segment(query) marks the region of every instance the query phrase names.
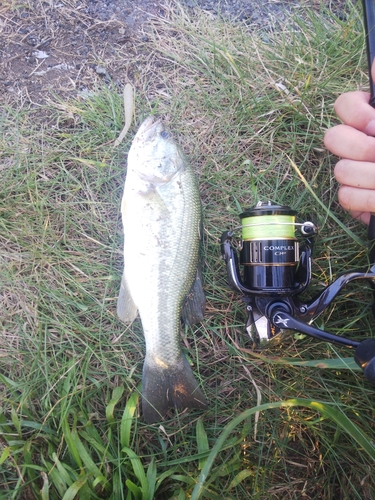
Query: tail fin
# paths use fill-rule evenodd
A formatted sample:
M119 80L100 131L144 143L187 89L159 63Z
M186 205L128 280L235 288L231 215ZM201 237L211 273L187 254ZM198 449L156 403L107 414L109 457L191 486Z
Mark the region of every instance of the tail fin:
M142 403L143 417L147 423L153 423L163 419L169 408L205 408L207 404L206 400L185 357L182 355L177 364L166 367L146 355L143 371L143 380Z

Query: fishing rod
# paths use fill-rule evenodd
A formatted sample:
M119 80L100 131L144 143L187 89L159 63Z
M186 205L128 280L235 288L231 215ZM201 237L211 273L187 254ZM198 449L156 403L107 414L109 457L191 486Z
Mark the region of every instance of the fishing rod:
M364 26L366 45L367 58L369 78L370 96L369 104L375 109L375 84L373 79L371 70L375 57L375 0L362 0ZM368 238L371 243L370 250L370 261L375 262L375 215L371 214L368 230Z
M311 279L311 267L314 238L317 233L317 227L311 221L296 223L296 212L289 207L260 202L254 207L248 209L240 214L241 226L233 231L225 231L221 237L221 252L226 265L228 283L232 289L242 294L242 300L246 305L247 315L246 330L255 346L264 346L284 330L296 331L330 343L340 344L353 349L355 362L362 368L364 376L371 384L375 385L375 338L368 338L360 342L355 340L330 333L316 327L311 324L334 300L346 285L354 281L368 282L373 290L374 300L372 310L375 317L375 214L371 215L368 231L370 268L349 272L342 275L311 299L305 300L299 296L309 287ZM375 108L375 85L370 71L375 57L375 0L363 0L363 12L370 85L370 105ZM301 245L296 235L297 229L303 240ZM241 237L238 241L236 230L241 230Z

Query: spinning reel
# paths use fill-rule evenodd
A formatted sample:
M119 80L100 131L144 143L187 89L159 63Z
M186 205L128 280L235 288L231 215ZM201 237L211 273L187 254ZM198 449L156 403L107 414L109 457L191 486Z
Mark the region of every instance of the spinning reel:
M371 286L375 290L375 266L373 262L368 270L347 272L323 289L319 294L307 301L301 300L299 296L309 285L311 278L311 263L314 237L318 231L313 222L295 223L296 212L287 206L260 203L240 214L242 236L240 244L236 243L233 232L228 230L221 235L221 252L226 264L228 282L232 289L242 294L248 315L246 329L255 346L261 347L284 330L294 330L321 340L355 348L354 360L363 370L366 378L375 386L375 337L359 342L327 332L310 325L333 301L345 285L352 281L359 280L369 281ZM301 246L295 235L296 228L299 228L300 236L305 240ZM240 265L244 268L241 274Z

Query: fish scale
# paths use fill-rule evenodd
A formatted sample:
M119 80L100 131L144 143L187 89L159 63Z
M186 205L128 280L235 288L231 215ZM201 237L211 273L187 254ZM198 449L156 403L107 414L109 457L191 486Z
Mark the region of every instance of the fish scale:
M118 303L118 314L122 320L130 323L134 319L138 309L146 342L146 355L143 370L143 396L142 401L143 413L147 422L154 422L163 417L169 407L205 407L206 401L180 347L180 317L185 297L189 294L201 310L197 315L203 317L204 297L197 266L200 242L201 210L199 193L193 171L162 123L149 117L141 126L132 144L128 158L128 167L122 206L124 233L124 271ZM196 301L195 290L203 300Z

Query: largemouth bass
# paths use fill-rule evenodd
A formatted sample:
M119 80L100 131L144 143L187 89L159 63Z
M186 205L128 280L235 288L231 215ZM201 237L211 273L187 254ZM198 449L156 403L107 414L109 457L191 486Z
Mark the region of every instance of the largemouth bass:
M142 409L144 418L148 424L162 419L170 407L185 408L205 408L206 401L180 346L180 316L187 324L203 319L205 299L199 272L197 268L201 234L201 204L194 173L168 131L160 120L149 117L141 125L132 143L128 156L127 174L121 208L124 232L124 267L117 307L118 316L123 322L132 323L139 311L146 342L146 354L143 369Z

